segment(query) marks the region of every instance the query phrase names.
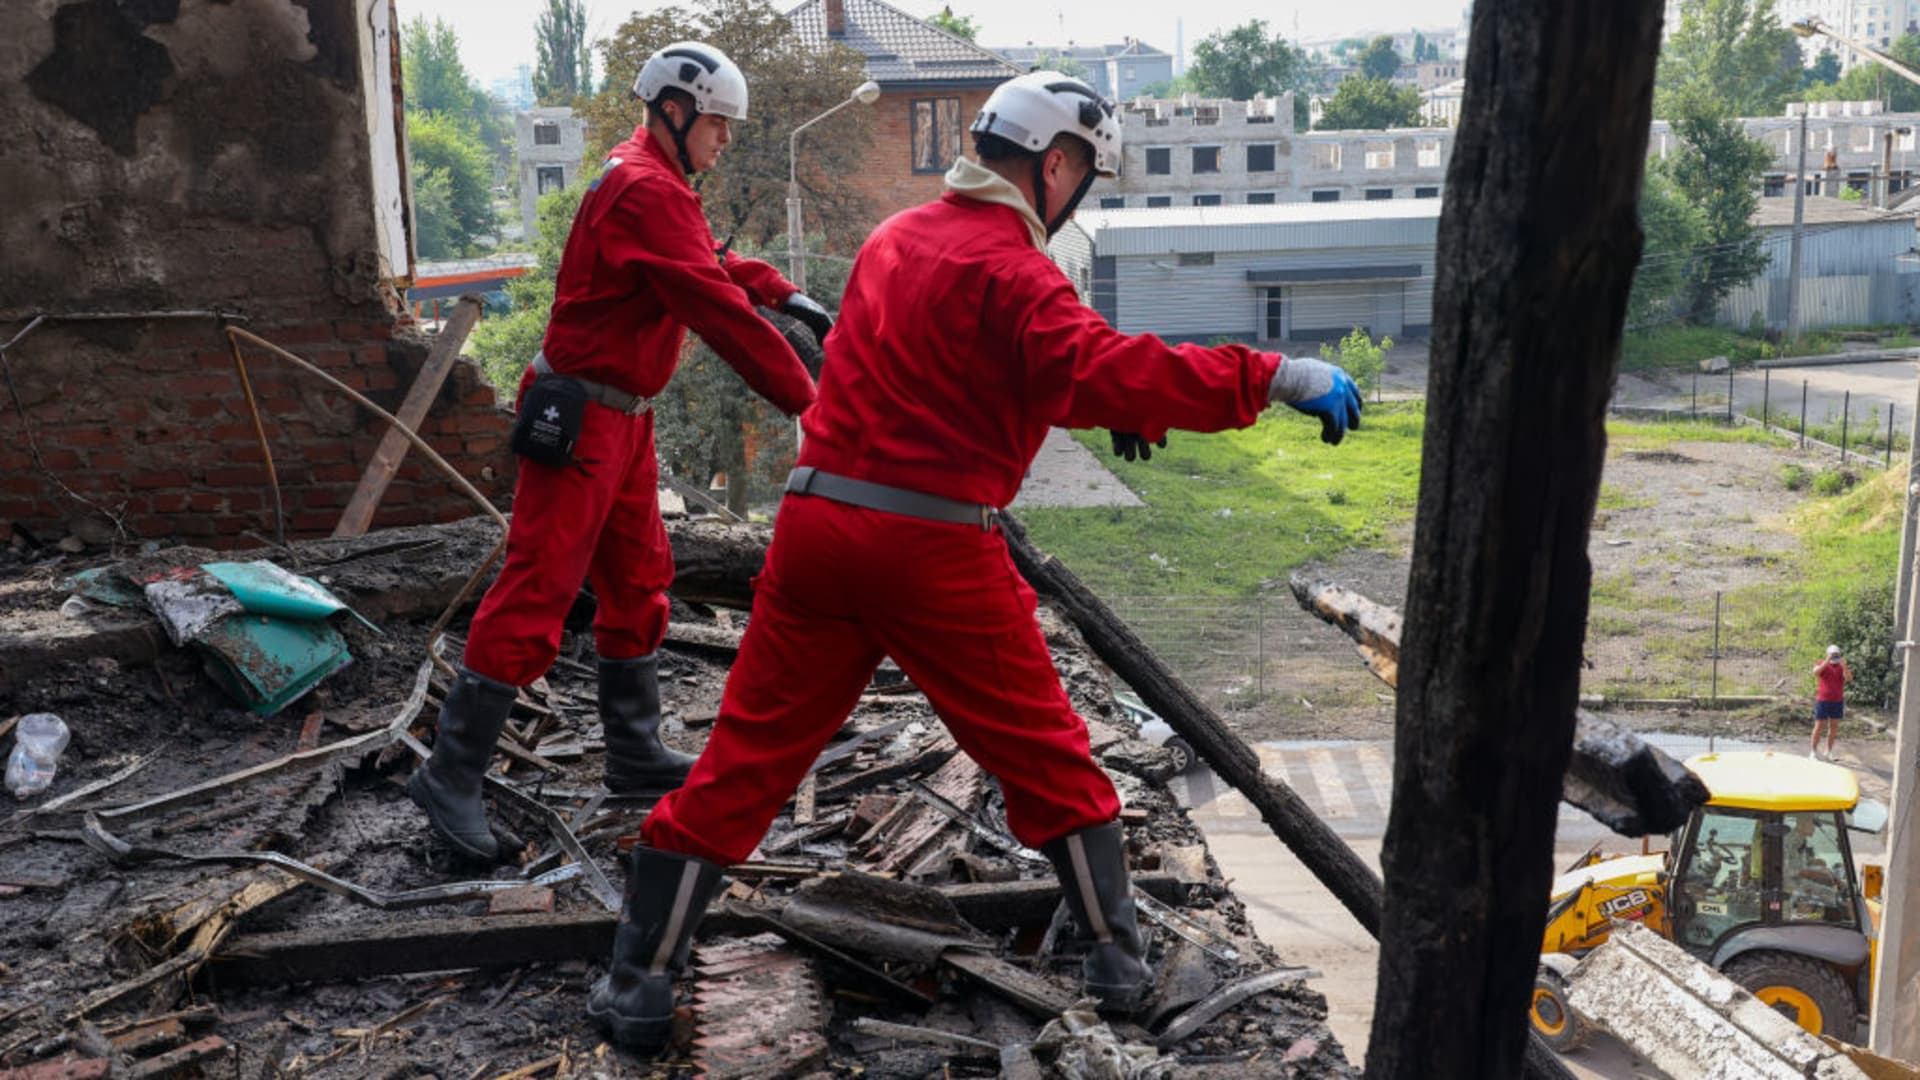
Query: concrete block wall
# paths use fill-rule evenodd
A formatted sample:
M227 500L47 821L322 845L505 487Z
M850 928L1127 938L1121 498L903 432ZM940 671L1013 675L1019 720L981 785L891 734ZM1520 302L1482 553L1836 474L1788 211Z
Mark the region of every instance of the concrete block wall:
M182 0L144 4L73 0L0 6L0 146L0 189L9 195L0 230L0 343L10 339L37 315L216 310L247 318L244 326L326 368L388 407L397 406L425 355L425 341L394 323L398 300L382 266L376 201L374 123L383 103L363 86L372 55L385 53L352 0ZM270 529L265 472L225 338L214 321L134 318L100 322L48 321L5 353L20 405L0 400L0 538L16 523L43 541L70 534L95 542L118 538L117 525L62 489L107 509L132 537L232 544L246 528ZM255 350L247 355L280 474L290 530L307 535L328 532L384 429L320 383ZM466 476L498 497L510 492L512 461L503 444L508 420L475 369L463 365L436 403L423 430ZM456 495L413 454L382 504L380 525L458 517ZM46 469L33 462L29 432Z

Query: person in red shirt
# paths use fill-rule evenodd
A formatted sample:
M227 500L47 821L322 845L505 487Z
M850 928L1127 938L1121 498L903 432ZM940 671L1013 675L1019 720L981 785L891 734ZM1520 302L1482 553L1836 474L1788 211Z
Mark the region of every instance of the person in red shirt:
M1826 733L1826 760L1833 760L1838 724L1844 713L1845 686L1852 680L1851 670L1844 663L1840 647L1835 644L1828 646L1824 660L1814 668L1817 685L1813 725L1809 757L1818 758L1823 725Z
M1054 863L1084 948L1083 981L1106 1010L1137 1008L1150 981L1132 900L1114 784L1090 755L1087 726L1071 707L1036 619L1036 595L1013 565L993 511L1012 499L1050 427L1106 427L1141 445L1161 441L1170 427L1206 431L1250 426L1274 400L1320 417L1328 443L1360 422L1360 394L1337 367L1231 345L1211 348L1119 333L1083 304L1044 248L1098 175L1114 175L1122 137L1111 107L1082 82L1056 72L1036 72L1001 84L973 124L980 164L963 158L947 175L945 196L883 222L859 251L826 352L817 404L802 417L805 434L715 726L686 784L654 806L629 857L624 904L607 976L594 987L587 1013L616 1042L647 1049L664 1043L673 1006L672 980L725 866L747 857L854 705L883 657L891 656L921 690L963 750L999 781L1012 834Z
M658 474L651 403L675 370L686 328L694 330L762 397L794 416L813 403L814 383L786 338L756 312L755 303L790 313L824 338L832 319L770 265L717 250L689 176L712 167L731 140L730 123L747 117L747 84L741 71L716 47L684 41L655 52L643 65L633 93L647 104L646 123L612 151L580 203L562 257L543 346L521 383L522 418L560 455L554 463L520 462L505 563L474 616L462 663L441 710L433 755L407 784L437 833L464 855L492 860L498 853L480 798L482 776L518 689L543 675L557 654L562 625L584 579L591 578L598 604L594 625L608 787L618 793L664 789L683 782L692 760L662 744L655 653L666 633L673 562L657 503ZM583 396L575 430L565 430L560 408L545 405L561 388Z

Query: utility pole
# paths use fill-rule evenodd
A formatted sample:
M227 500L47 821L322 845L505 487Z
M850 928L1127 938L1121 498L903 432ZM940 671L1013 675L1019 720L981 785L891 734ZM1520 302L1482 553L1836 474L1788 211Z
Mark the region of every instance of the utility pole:
M1800 335L1801 280L1806 182L1808 124L1808 106L1804 102L1800 106L1800 119L1798 135L1798 163L1796 168L1793 223L1791 237L1788 293L1787 332L1789 340L1797 340Z
M1893 145L1895 136L1893 128L1889 128L1883 135L1883 151L1876 205L1880 209L1885 210L1889 206L1891 191Z
M1911 601L1916 540L1920 535L1920 519L1916 519L1916 511L1920 509L1920 499L1915 498L1920 489L1920 369L1916 369L1916 399L1913 434L1910 438L1909 473L1905 501L1906 509L1896 581L1896 642L1908 640L1910 627L1908 607Z
M1870 1049L1883 1056L1911 1060L1920 1058L1920 975L1920 907L1911 894L1916 873L1920 873L1920 817L1914 804L1920 796L1920 727L1920 657L1903 637L1904 665L1895 758L1883 913L1871 1001ZM1914 626L1917 590L1903 577L1908 593L1907 626Z

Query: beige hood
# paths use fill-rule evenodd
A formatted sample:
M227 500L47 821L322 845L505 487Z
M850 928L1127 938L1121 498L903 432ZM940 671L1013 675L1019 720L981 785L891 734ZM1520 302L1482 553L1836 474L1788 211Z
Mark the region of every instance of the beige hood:
M965 157L960 157L945 176L945 184L948 190L982 202L1009 207L1019 213L1036 247L1045 252L1047 239L1044 227L1025 196L1012 184L998 174Z

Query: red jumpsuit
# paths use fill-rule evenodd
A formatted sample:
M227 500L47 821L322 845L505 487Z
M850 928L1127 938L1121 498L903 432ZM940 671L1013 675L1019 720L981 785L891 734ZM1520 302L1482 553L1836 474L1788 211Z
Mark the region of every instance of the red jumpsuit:
M765 262L717 254L699 199L672 157L641 128L615 149L578 208L563 254L543 352L554 371L599 382L648 398L659 394L675 370L686 328L692 328L762 396L789 414L800 414L814 399L813 381L783 336L754 311L753 303L778 308L797 290ZM510 685L527 685L545 672L557 654L564 617L589 573L599 602L594 628L598 653L607 659L627 659L655 652L666 631L674 562L658 509L653 414L630 416L588 403L575 453L586 470L520 462L506 560L473 619L464 662L474 672Z
M1119 807L1114 787L1090 755L1086 727L1069 704L1035 617L1036 595L1016 570L998 530L927 521L808 496L790 496L782 505L740 654L729 676L714 731L685 785L659 802L642 827L647 844L726 865L746 857L854 705L883 656L891 656L923 691L960 746L1001 783L1012 833L1030 848L1114 819ZM1012 499L1050 426L1106 427L1158 436L1170 426L1203 431L1251 425L1263 410L1279 357L1238 347L1168 346L1153 336L1123 336L1080 302L1066 278L1036 246L1017 211L950 192L941 199L895 216L874 232L858 255L828 347L818 404L805 415L801 463L841 475L964 501L1002 506Z

